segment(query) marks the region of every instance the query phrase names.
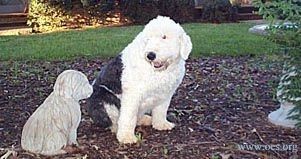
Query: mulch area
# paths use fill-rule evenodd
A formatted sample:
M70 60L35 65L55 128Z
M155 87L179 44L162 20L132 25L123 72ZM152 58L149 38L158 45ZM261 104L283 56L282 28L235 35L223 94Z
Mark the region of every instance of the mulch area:
M80 146L80 151L65 155L51 157L56 159L63 158L152 158L192 158L201 159L210 158L214 159L225 158L241 159L268 158L281 158L286 159L290 157L297 158L301 156L301 131L296 129L290 129L275 126L268 122L267 115L278 108L279 104L275 98L275 90L281 71L281 63L268 60L264 57L258 58L245 56L243 57L217 57L189 59L187 63L187 73L183 82L174 96L167 117L178 125L171 131L158 131L148 127L137 127L136 132L142 137L139 143L131 145L123 145L118 143L114 134L109 131L94 126L87 113L85 101L81 101L82 111L82 120L78 132L78 139ZM20 146L20 141L22 128L26 121L33 112L44 100L52 90L56 78L64 69L74 69L84 72L92 82L100 68L109 60L89 60L82 57L71 61L33 62L0 62L0 156L4 155L8 149L15 151L11 158L46 158L23 151ZM295 145L299 148L298 152L290 150L284 151L260 150L243 150L238 147L243 144L276 145Z

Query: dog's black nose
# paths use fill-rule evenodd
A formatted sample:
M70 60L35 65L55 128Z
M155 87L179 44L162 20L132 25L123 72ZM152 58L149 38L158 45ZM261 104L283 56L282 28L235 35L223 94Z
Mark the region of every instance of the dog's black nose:
M155 60L156 56L157 55L153 52L149 52L147 55L147 58L151 61Z

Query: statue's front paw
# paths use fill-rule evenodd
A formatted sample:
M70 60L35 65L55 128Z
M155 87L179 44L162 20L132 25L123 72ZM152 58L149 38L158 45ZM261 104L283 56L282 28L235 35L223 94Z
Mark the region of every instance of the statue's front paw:
M71 145L78 146L79 145L77 141L76 140L76 139L72 140L69 140L67 144L67 145Z

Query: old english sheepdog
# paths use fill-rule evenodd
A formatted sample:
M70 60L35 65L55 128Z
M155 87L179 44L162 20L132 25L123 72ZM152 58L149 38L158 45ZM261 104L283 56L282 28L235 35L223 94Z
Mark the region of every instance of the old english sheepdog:
M190 38L185 32L183 28L168 17L159 16L150 21L129 45L116 57L109 62L101 71L99 75L93 83L93 93L88 101L88 111L94 122L98 125L103 127L107 127L111 126L111 130L117 133L117 138L120 143L136 143L137 139L134 133L136 125L152 125L153 128L159 130L171 130L175 125L166 119L168 109L171 99L177 88L181 83L185 73L185 61L188 57L192 49L192 44ZM152 115L147 115L149 113Z

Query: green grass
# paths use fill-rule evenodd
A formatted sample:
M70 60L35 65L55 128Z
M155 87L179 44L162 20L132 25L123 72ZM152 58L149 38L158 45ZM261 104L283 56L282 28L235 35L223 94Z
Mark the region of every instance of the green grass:
M142 26L132 26L128 27L114 27L98 28L82 30L74 30L61 32L57 32L45 34L14 36L0 36L0 61L15 60L54 60L58 59L63 60L75 57L82 56L90 58L95 57L109 57L114 56L120 52L127 44L131 42L134 38L143 28ZM262 37L248 33L248 29L253 25L247 23L231 24L209 24L194 23L190 24L184 24L183 27L191 37L193 44L193 48L192 55L195 57L201 56L222 55L229 55L233 56L251 54L259 55L272 54L278 48L275 44Z

